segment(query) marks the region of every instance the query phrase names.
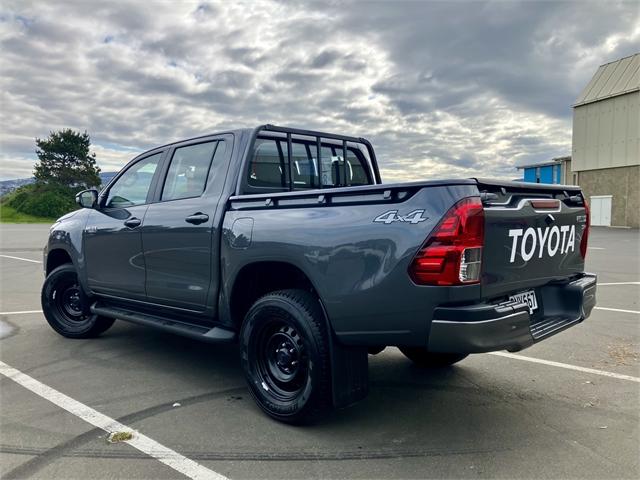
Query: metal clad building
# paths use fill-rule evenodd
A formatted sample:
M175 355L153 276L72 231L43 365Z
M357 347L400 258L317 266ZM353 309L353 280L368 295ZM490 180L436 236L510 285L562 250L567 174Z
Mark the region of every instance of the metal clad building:
M584 89L574 104L572 154L573 183L580 184L590 202L593 225L606 225L640 227L640 53L601 66Z
M557 157L548 162L522 165L515 167L523 172L523 181L533 183L560 184L567 184L571 183L571 157Z

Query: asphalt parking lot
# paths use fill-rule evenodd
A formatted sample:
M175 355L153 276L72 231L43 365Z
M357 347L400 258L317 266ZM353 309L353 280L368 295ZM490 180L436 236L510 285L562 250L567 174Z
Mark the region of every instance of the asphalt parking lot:
M0 269L0 359L4 364L67 396L142 433L177 455L191 460L192 479L213 472L232 478L640 478L640 233L636 230L593 228L590 240L588 270L599 274L598 308L586 322L513 356L473 355L453 368L430 371L417 370L393 347L370 359L371 392L367 399L354 407L334 413L325 423L302 428L277 424L258 411L245 387L235 346L213 346L121 322L96 340L67 340L51 330L40 312L39 293L43 278L40 254L49 226L3 224L1 228ZM5 478L185 478L182 473L125 443L108 443L106 433L7 377L0 374L0 477Z

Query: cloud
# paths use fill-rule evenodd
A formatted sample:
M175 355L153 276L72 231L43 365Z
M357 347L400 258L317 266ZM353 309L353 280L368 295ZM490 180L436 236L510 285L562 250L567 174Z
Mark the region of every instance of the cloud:
M526 161L542 161L571 152L571 104L600 64L635 52L640 41L640 24L636 3L390 2L285 2L266 0L244 3L135 2L131 0L97 5L87 2L3 2L0 11L0 51L1 89L0 178L17 178L31 172L35 156L34 137L45 137L50 131L68 127L90 132L100 166L106 171L118 169L139 152L163 143L222 129L272 123L341 132L370 138L376 147L384 179L391 181L477 175L512 178L518 175L513 165Z

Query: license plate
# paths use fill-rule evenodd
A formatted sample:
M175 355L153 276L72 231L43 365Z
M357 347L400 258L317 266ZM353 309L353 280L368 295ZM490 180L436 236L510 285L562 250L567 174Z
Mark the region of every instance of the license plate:
M508 298L512 301L524 303L528 305L530 313L533 313L538 307L536 296L534 290L531 290L523 292L511 296Z

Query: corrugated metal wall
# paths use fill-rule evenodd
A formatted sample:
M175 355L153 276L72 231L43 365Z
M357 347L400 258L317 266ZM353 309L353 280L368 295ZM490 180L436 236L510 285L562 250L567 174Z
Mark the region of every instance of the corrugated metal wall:
M600 66L591 80L585 87L576 101L575 106L588 103L638 90L640 86L640 54L635 54Z
M552 184L559 184L563 183L561 165L557 164L555 165L533 166L524 168L523 180L526 182Z
M640 91L630 93L574 107L573 133L572 170L577 171L636 165L640 165Z
M540 168L540 183L548 184L552 184L553 182L553 167L551 166L545 166Z
M524 180L525 182L536 183L536 171L535 167L531 168L525 168L524 171Z

